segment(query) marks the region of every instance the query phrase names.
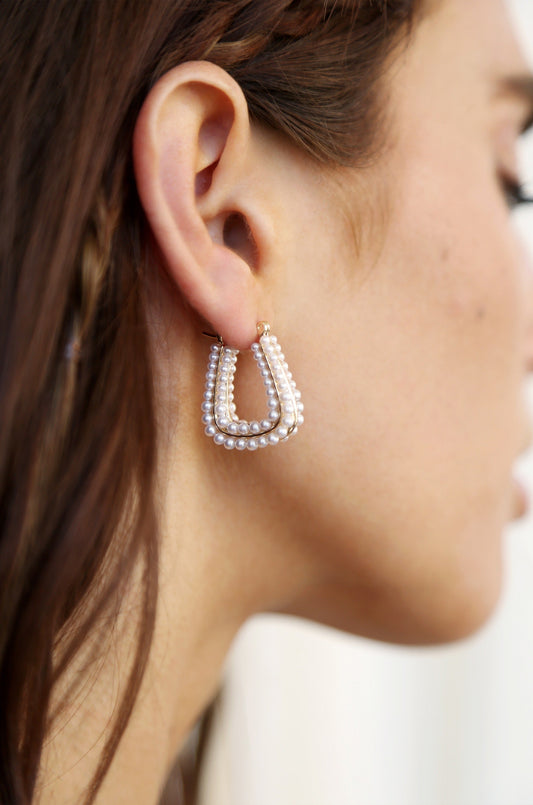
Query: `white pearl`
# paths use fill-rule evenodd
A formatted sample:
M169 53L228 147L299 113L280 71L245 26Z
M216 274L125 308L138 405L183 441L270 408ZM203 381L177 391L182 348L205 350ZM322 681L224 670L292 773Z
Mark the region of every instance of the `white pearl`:
M213 391L208 389L205 393L204 391L204 400L205 400L209 401L213 399L214 393L213 395Z
M222 404L218 404L215 408L215 412L221 416L223 416L227 413L226 406Z
M278 402L277 397L275 398L269 398L267 402L269 408L271 409L276 408L277 410L278 406Z
M257 434L261 432L261 425L256 421L252 421L250 424L250 430L253 434Z
M235 435L239 433L239 428L237 424L233 422L228 426L228 429L230 433Z
M300 414L297 419L297 425L300 426L304 424L304 417Z
M228 418L227 417L223 417L219 419L218 418L218 423L219 427L223 428L227 428L229 426L230 422Z
M276 433L278 436L280 440L284 439L287 437L288 433L288 429L285 427L281 427L277 428Z
M224 441L224 447L229 450L233 449L235 448L236 440L232 437L227 437Z
M295 424L295 420L294 416L284 416L282 419L282 424L287 427L290 428Z
M297 409L299 412L303 412L304 410L304 406L302 402L298 402L297 405Z
M224 444L225 438L224 434L220 433L217 433L214 437L214 441L217 445L221 445Z
M254 439L249 439L247 442L247 449L251 451L257 450L258 446L257 441Z
M279 436L274 433L270 433L267 437L270 445L275 445L279 443Z
M272 397L277 395L277 392L275 388L276 387L270 386L267 389L267 395L268 397Z
M280 416L279 408L278 410L277 408L269 412L269 420L272 422L277 422Z
M261 448L267 447L269 443L268 438L265 436L260 436L258 440L258 446Z
M202 417L202 422L207 425L211 425L214 421L214 417L210 414L204 414Z
M281 398L283 401L290 402L293 400L293 395L289 392L283 392L281 396Z
M206 389L209 390L214 390L215 388L215 384L214 380L208 380L206 383Z
M260 425L260 429L264 431L269 429L271 427L271 423L270 420L265 419L261 421Z
M254 342L251 346L251 351L255 353L260 350L260 344L256 342Z
M245 422L241 422L239 426L239 433L243 435L248 435L250 432L250 426Z
M235 446L237 450L241 451L246 449L247 444L247 440L243 438L237 440Z
M271 334L270 336L270 340L273 344L277 344L277 338L276 336Z
M297 401L301 399L301 392L296 388L296 384L293 382L290 384L293 386L294 392L293 390L294 397Z
M205 429L205 434L210 437L214 437L217 432L217 428L213 425L208 425Z
M205 412L205 413L209 413L212 409L212 404L209 402L206 401L202 403L201 410Z

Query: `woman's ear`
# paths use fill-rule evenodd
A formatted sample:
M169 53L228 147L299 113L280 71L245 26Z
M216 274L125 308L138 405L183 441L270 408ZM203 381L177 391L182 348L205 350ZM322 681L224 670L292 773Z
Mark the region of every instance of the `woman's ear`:
M179 288L182 295L228 344L238 349L247 349L256 337L256 323L259 319L257 282L255 271L259 258L260 224L247 201L249 194L250 129L247 103L237 83L222 69L208 62L189 62L171 70L152 88L139 115L134 136L134 165L139 195L148 221L171 278Z

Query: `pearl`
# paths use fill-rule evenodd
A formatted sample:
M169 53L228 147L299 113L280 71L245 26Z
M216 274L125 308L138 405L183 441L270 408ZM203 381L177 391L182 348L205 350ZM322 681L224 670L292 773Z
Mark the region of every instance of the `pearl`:
M251 345L251 348L252 352L257 353L261 348L259 343L255 342Z
M203 412L208 413L212 410L212 404L209 402L206 401L202 403L201 409Z
M218 418L218 423L217 423L220 428L226 428L229 426L230 422L228 418L227 417L223 417L219 419Z
M250 424L250 430L253 434L257 434L261 432L261 425L256 421L252 421Z
M237 450L241 451L246 449L247 445L247 440L243 438L241 438L236 441L235 446Z
M268 407L272 409L275 408L277 409L278 407L278 401L276 396L276 398L272 398L272 397L268 399Z
M226 406L222 404L218 404L215 408L215 412L221 416L223 416L227 413Z
M214 395L212 390L206 390L206 392L204 392L204 400L210 401L211 400L212 400Z
M210 437L214 437L217 432L217 428L213 425L208 425L205 429L205 434Z
M297 401L301 399L301 395L302 396L300 391L296 389L296 385L293 380L291 383L291 384L294 390L293 393L294 397Z
M239 426L239 433L244 435L248 435L250 431L250 426L245 422L241 422Z
M247 449L251 451L257 450L258 446L257 441L254 439L249 439L247 442Z
M239 433L239 427L236 423L232 422L228 427L228 429L230 433L235 435Z
M265 436L260 436L258 440L258 446L261 448L267 447L269 443L268 438Z
M215 384L214 380L210 380L212 379L206 381L206 389L209 390L213 390L213 392L215 388Z
M290 428L295 424L295 421L294 416L284 416L282 419L282 424Z
M297 405L297 409L299 412L303 412L304 408L304 406L302 402L298 402Z
M217 433L214 437L214 441L217 445L221 445L224 444L225 438L224 434L220 433Z
M202 417L202 422L207 425L212 424L214 421L214 417L210 414L204 414Z
M304 424L304 417L300 414L297 419L297 425L300 426Z
M274 433L272 433L267 436L269 444L274 445L275 445L279 443L279 436Z
M260 425L260 429L264 431L268 430L271 428L272 424L270 420L265 419L261 421Z
M280 440L284 439L287 437L288 433L288 429L285 427L280 427L275 431L278 436Z
M276 387L270 386L267 389L267 396L270 397L277 395L277 392L275 388Z
M278 409L273 409L269 414L269 419L273 422L277 422L280 416L280 413Z
M224 441L224 447L229 450L233 449L235 448L236 440L232 437L227 437Z

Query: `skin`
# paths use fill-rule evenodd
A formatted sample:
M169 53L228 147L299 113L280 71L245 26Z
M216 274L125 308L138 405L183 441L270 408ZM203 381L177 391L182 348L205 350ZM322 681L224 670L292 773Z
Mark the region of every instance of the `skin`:
M491 613L499 596L502 572L501 535L507 521L522 512L521 498L512 479L512 465L530 439L523 384L533 361L533 290L531 269L512 226L499 179L500 172L516 173L515 141L530 110L518 96L495 92L502 77L527 72L500 0L444 0L419 24L408 47L399 52L387 76L387 142L379 159L366 170L328 169L315 165L275 134L250 125L241 91L220 69L202 62L180 66L161 79L145 102L135 131L134 156L139 191L156 245L149 315L154 354L160 436L158 485L161 522L161 583L158 618L150 663L135 711L98 802L155 803L166 774L189 729L216 688L224 656L237 630L251 614L266 610L298 614L358 634L389 641L428 643L459 639L479 627ZM306 424L288 444L251 454L225 451L204 436L199 412L209 345L201 330L218 331L227 343L246 350L254 339L256 321L270 319L304 397ZM111 680L116 682L129 645L127 616L117 643L90 692L46 751L41 802L75 802L95 763L109 716ZM241 357L236 395L241 416L253 418L263 409L262 389L250 356ZM230 212L242 216L224 230Z

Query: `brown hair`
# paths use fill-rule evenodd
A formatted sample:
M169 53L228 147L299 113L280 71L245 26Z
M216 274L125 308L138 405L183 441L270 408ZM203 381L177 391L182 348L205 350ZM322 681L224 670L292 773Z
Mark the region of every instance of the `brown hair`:
M115 613L135 567L142 561L144 598L129 681L94 780L88 788L87 801L92 803L128 721L149 652L157 594L157 528L152 495L155 453L153 395L143 298L146 240L130 162L132 130L141 104L152 84L169 68L186 60L207 59L223 67L239 82L248 100L251 117L283 133L315 159L327 163L362 164L374 150L380 111L379 78L388 57L415 13L415 0L2 0L0 34L0 404L2 431L0 454L0 801L12 805L28 804L33 798L44 738L49 729L51 692L105 614Z

